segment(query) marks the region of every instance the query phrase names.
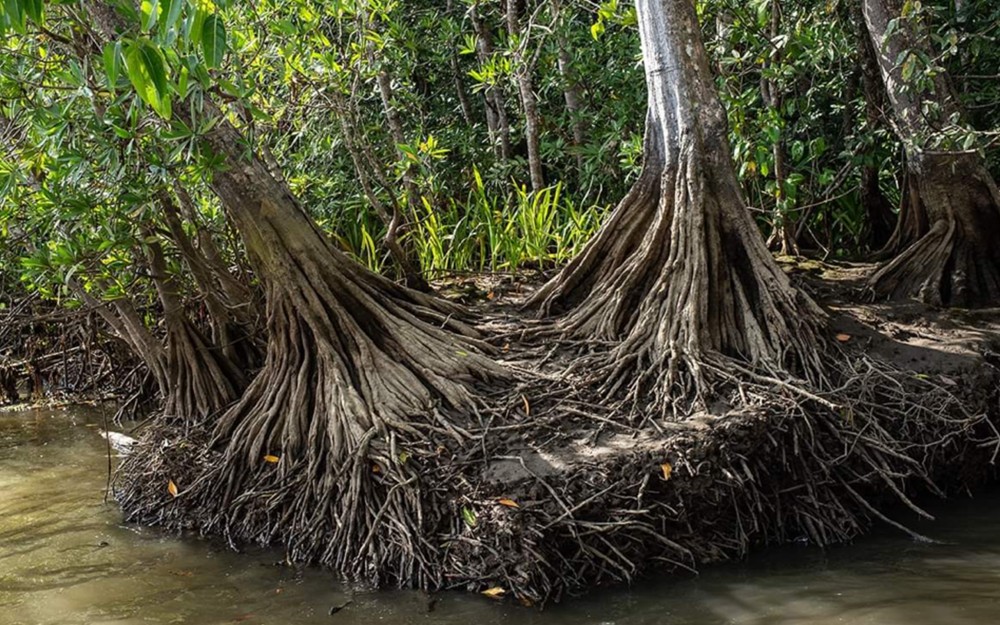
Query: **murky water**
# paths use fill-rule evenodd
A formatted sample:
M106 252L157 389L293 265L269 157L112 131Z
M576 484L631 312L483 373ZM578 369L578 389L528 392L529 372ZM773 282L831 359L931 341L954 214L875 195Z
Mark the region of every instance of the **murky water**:
M0 413L0 625L128 625L170 623L209 625L232 623L290 625L325 623L404 625L414 623L495 625L714 624L991 625L1000 621L1000 494L982 496L973 501L951 502L937 510L941 519L920 529L947 544L917 544L904 537L884 535L825 552L799 546L766 551L747 562L711 568L697 578L653 580L632 589L593 593L541 612L456 593L440 595L431 614L422 593L351 590L338 585L329 574L315 570L298 571L274 565L280 553L233 554L205 540L165 538L154 531L122 526L114 506L102 502L106 476L105 442L99 436L100 414L75 410ZM351 604L331 616L330 607Z

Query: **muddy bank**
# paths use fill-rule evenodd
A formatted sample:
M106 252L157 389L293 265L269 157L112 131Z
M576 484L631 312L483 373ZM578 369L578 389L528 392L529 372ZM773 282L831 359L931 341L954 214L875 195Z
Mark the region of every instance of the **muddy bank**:
M499 407L486 418L469 416L470 443L428 439L419 443L390 441L355 464L348 482L370 490L372 505L357 511L359 521L348 546L331 539L340 532L322 512L330 503L308 480L318 469L278 455L247 459L247 471L258 487L251 492L231 493L214 479L222 459L208 425L162 423L148 431L142 448L118 475L118 494L128 520L225 536L235 546L249 542L285 545L291 560L319 564L376 584L482 591L536 605L593 587L632 581L652 571L694 570L707 563L741 556L754 547L794 541L823 545L849 540L881 522L908 533L911 520L927 515L918 503L928 496L943 497L991 478L1000 440L996 427L1000 376L995 355L998 334L994 315L927 310L915 305L857 305L859 283L869 268L811 266L797 272L830 312L830 355L839 365L822 392L813 393L786 381L762 377L728 386L706 410L666 419L652 406L599 405L589 393L587 368L557 377L570 361L587 358L557 345L520 344L519 331L531 324L513 312L523 291L514 283L478 285L486 298L484 324L511 365L533 371L542 380L490 398ZM882 511L901 504L910 510L909 518L891 518Z

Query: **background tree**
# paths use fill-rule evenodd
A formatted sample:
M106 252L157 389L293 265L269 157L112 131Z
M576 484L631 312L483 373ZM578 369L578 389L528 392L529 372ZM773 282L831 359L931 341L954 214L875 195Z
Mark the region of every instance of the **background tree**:
M920 237L872 277L872 287L887 297L915 297L935 305L981 306L995 304L1000 298L1000 251L993 241L1000 232L1000 192L976 146L977 133L968 127L965 114L945 69L939 66L930 45L930 36L919 12L919 3L890 0L865 0L864 14L889 98L893 106L896 130L905 147L909 196L900 219L900 228L916 224L910 236Z

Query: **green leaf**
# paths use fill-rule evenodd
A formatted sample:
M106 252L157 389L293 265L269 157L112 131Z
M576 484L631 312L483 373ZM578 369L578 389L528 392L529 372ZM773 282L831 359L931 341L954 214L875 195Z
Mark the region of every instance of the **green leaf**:
M142 20L142 31L150 31L157 23L159 14L159 0L142 0L140 8Z
M133 42L124 53L126 68L130 81L143 101L150 105L158 114L166 119L170 118L170 103L165 63L162 53L158 47L146 40Z
M462 517L465 523L471 528L475 528L477 524L477 515L472 509L467 507L463 507L461 511Z
M23 0L24 13L37 24L40 26L43 25L43 0Z
M595 41L599 40L600 36L604 33L606 28L603 20L599 20L601 21L596 22L591 26L590 31L592 37Z
M174 27L178 21L182 10L185 4L185 0L169 0L166 8L160 13L159 22L159 28L161 36L166 37Z
M106 44L102 52L105 72L110 90L114 91L120 72L121 45L120 42Z
M201 38L202 49L204 54L205 61L209 68L215 68L220 65L224 56L226 49L226 30L223 22L215 13L206 18L202 29Z
M25 26L26 24L26 14L24 10L24 6L21 0L4 0L4 12L8 19L10 24L16 32L23 34L26 32Z

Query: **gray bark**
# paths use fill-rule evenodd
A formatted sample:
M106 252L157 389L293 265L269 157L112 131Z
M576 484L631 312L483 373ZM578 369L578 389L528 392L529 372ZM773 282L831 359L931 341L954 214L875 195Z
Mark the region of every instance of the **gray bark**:
M906 149L907 172L911 208L926 215L926 232L917 232L918 239L873 276L871 286L877 294L890 298L916 298L933 305L988 306L1000 302L1000 247L995 243L1000 231L1000 192L977 151L935 147L932 142L952 124L963 124L964 112L945 72L936 73L928 86L908 84L903 75L903 61L909 53L920 52L931 58L928 33L918 17L900 18L902 3L898 0L864 0L864 17L894 114L895 128ZM889 22L895 19L897 26L891 36L887 36ZM907 227L912 220L903 214L900 227Z
M653 401L666 408L689 399L704 400L710 391L714 374L729 358L771 372L795 370L810 377L823 369L818 357L818 321L823 314L809 298L794 288L770 256L742 198L729 147L726 116L717 94L691 0L636 0L648 96L643 172L633 187L582 254L534 296L531 303L546 313L561 314L557 326L566 336L615 343L605 387L609 393L625 392L635 401Z

